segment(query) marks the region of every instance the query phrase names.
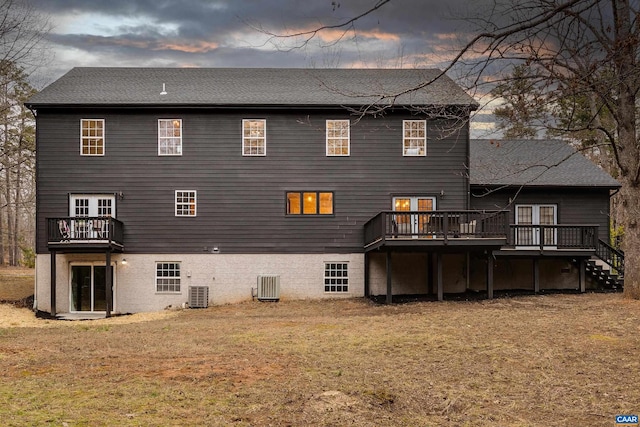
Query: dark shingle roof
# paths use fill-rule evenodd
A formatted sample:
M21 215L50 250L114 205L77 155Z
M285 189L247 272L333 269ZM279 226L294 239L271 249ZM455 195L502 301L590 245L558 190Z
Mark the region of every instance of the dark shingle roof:
M311 106L368 105L379 100L381 96L394 95L437 77L441 71L432 69L286 69L264 68L75 68L31 98L27 104L36 108L43 106L124 105L140 106L145 105L275 106L302 105ZM392 102L396 105L459 105L477 107L476 102L448 77L442 76L432 84L423 89L402 95ZM164 83L168 94L160 95ZM392 99L386 98L380 104L390 104Z
M564 186L617 188L621 185L607 173L565 142L557 140L472 140L470 146L470 185L497 186L513 185L536 186Z

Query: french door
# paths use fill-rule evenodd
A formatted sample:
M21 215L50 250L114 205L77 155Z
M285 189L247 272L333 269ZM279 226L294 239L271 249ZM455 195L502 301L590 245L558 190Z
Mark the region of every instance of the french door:
M107 194L72 194L69 200L69 215L77 219L72 220L70 226L71 237L78 239L100 239L107 238L109 234L109 221L96 219L86 220L81 218L102 218L115 217L115 196Z
M71 265L70 294L70 312L102 312L106 311L107 294L106 289L106 267L102 265L82 264L84 265ZM115 289L115 282L114 267L110 266L113 283L113 289ZM114 300L112 295L112 302Z
M415 212L435 211L436 207L436 201L435 197L417 196L401 196L393 198L393 210L399 212L413 212L415 213L398 214L394 217L398 235L411 235L418 238L418 235L426 235L429 231L429 225L430 215L420 214L416 214Z
M557 225L557 209L556 205L530 204L532 205L516 205L515 218L517 226L515 235L516 239L516 246L524 247L537 246L541 244L545 247L553 247L557 246L557 229L553 227L546 228L541 232L541 225Z

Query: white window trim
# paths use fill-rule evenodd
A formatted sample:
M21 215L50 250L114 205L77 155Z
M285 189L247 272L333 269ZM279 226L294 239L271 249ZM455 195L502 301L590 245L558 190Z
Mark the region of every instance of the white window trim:
M166 118L158 119L158 124L157 128L158 134L158 156L182 156L183 146L183 124L182 119L172 118L174 119ZM160 125L161 122L168 122L178 121L180 124L179 128L180 130L180 134L179 138L180 144L179 149L179 153L161 153L161 146L160 142L161 138L162 138L160 134L161 130ZM167 138L178 138L176 137L164 137Z
M325 130L326 142L326 156L333 157L346 157L350 156L350 120L346 119L327 119L325 127L326 131ZM347 154L339 154L333 153L332 155L329 151L329 146L330 140L335 140L342 139L342 137L329 137L329 122L347 122Z
M246 157L262 157L266 156L267 141L266 130L266 119L242 119L242 155ZM251 137L245 137L245 124L249 122L263 122L263 137L253 138ZM262 138L263 144L263 153L259 154L245 154L245 143L247 139L257 139Z
M110 199L112 204L111 203L111 208L112 212L111 217L116 218L116 196L112 193L94 193L96 194L88 193L73 193L69 195L69 217L75 217L75 201L79 199L89 199L89 217L96 216L100 216L94 211L98 209L97 201L101 199ZM92 215L93 212L96 215Z
M197 215L197 191L195 190L175 190L174 197L174 211L175 217L196 217ZM179 214L178 211L178 193L193 193L194 195L194 213L192 214ZM185 203L181 203L179 204L183 204Z
M156 261L155 264L155 293L164 295L169 294L173 294L177 295L182 294L183 289L182 272L182 261ZM158 279L163 278L157 275L158 271L158 264L176 264L179 266L180 276L178 276L179 280L179 284L180 290L178 291L164 291L158 290Z
M402 137L402 149L403 157L426 157L427 153L427 125L426 120L403 120ZM422 122L424 125L424 138L410 137L409 138L405 137L406 127L408 123L414 123L416 122ZM422 141L424 148L424 153L422 154L417 153L413 154L408 154L405 148L405 139L419 140L423 140Z
M523 207L530 207L532 210L532 227L536 228L541 225L540 222L540 208L547 207L553 208L553 224L546 224L549 225L558 225L558 205L550 203L526 203L522 204L516 204L514 209L515 223L516 225L520 224L518 214L518 210ZM519 244L519 235L516 231L516 249L529 249L532 247L539 247L541 239L544 239L544 236L538 235L532 236L530 245ZM556 227L553 231L552 240L554 244L550 245L544 245L543 249L553 249L557 248L557 242L558 236Z
M106 134L105 119L91 118L82 118L80 121L80 145L79 147L81 156L104 156L106 152ZM85 154L83 152L83 143L86 138L92 138L90 137L83 137L83 121L97 121L102 123L102 154L89 154L91 153Z
M107 264L103 261L73 261L69 263L68 272L69 309L73 306L72 301L73 296L71 286L72 288L72 267L77 266L92 266L92 281L93 279L93 268L97 266L104 266ZM116 296L117 286L117 261L111 261L112 271L112 289L113 293L112 298L112 306L111 310L114 312L117 311L116 304L117 300ZM105 311L74 311L70 310L71 313L105 313Z
M323 289L325 294L345 295L351 293L351 286L349 272L350 270L348 261L323 261ZM327 267L326 269L326 264L346 264L347 277L341 277L347 279L347 284L335 285L333 286L344 286L348 287L346 291L330 291L324 290L327 285L324 281L328 278L326 275Z

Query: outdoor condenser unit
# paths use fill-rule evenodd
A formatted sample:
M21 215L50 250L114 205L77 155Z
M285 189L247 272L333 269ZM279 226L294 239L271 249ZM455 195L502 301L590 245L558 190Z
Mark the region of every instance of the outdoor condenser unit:
M257 296L258 300L263 301L278 301L280 297L280 275L259 275L257 278Z
M190 286L189 288L188 303L190 308L208 308L208 302L209 286Z

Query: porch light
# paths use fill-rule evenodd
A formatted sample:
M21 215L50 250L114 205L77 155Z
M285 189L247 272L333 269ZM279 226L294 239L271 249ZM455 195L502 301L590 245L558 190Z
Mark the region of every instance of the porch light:
M122 265L127 265L128 263L126 259L124 257L121 262Z

